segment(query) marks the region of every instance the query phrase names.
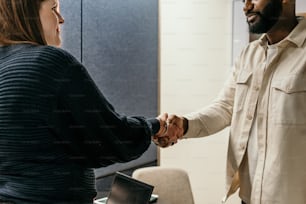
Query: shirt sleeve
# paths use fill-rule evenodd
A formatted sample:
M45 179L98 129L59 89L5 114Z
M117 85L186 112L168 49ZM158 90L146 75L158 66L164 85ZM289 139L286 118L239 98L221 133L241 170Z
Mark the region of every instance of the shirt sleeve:
M69 128L66 132L72 141L74 151L81 152L86 160L90 160L94 167L106 166L116 162L126 162L138 158L148 148L151 143L151 136L158 132L159 128L159 122L156 118L148 119L141 117L129 117L118 114L112 106L98 89L85 68L79 62L71 62L60 87L60 104L61 108L65 114L66 122L69 120Z
M224 86L218 96L211 105L200 110L199 111L184 115L188 120L188 130L184 137L185 138L194 138L207 136L215 133L223 129L231 124L233 109L235 93L235 75L233 71L226 81Z

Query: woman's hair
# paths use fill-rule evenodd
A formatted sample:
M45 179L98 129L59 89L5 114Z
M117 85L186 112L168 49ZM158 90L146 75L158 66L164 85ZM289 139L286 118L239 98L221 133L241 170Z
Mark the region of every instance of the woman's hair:
M25 42L38 44L45 45L47 44L45 39L43 33L39 12L41 4L44 0L0 0L0 44L5 45L21 43Z

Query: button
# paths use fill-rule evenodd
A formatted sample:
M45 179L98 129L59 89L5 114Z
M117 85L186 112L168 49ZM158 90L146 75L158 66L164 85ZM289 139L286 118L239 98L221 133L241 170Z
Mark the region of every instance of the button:
M245 150L246 146L244 144L240 144L240 148L241 150Z
M253 118L253 116L251 115L247 115L247 119L250 120L254 119Z
M255 86L254 89L255 91L259 91L259 87L257 86Z

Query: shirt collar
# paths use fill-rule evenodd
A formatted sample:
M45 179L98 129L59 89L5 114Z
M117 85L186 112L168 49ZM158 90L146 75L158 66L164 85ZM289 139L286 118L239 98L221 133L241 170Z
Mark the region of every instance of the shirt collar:
M299 21L297 25L286 38L277 43L280 47L284 43L288 44L286 43L290 42L294 44L298 47L301 47L304 43L306 39L306 20L305 18L298 19L298 21ZM266 46L268 42L267 36L268 35L264 34L259 38L259 44L262 46Z

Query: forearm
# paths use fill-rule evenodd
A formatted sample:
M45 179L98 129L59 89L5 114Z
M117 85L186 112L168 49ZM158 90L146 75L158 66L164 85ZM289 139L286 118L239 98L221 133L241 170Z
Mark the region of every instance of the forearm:
M235 84L234 75L232 73L226 81L224 88L222 89L217 98L211 105L200 110L199 111L184 115L184 116L188 121L188 131L184 134L184 138L202 137L210 135L215 133L221 130L230 125L232 117L234 101L235 93Z
M195 113L192 113L184 116L188 122L184 122L188 124L188 129L184 129L185 133L183 137L184 138L189 138L204 137L215 133L223 129L229 125L231 121L231 118L228 113L224 113L227 111L221 110L217 111L212 107L208 107L199 112Z

